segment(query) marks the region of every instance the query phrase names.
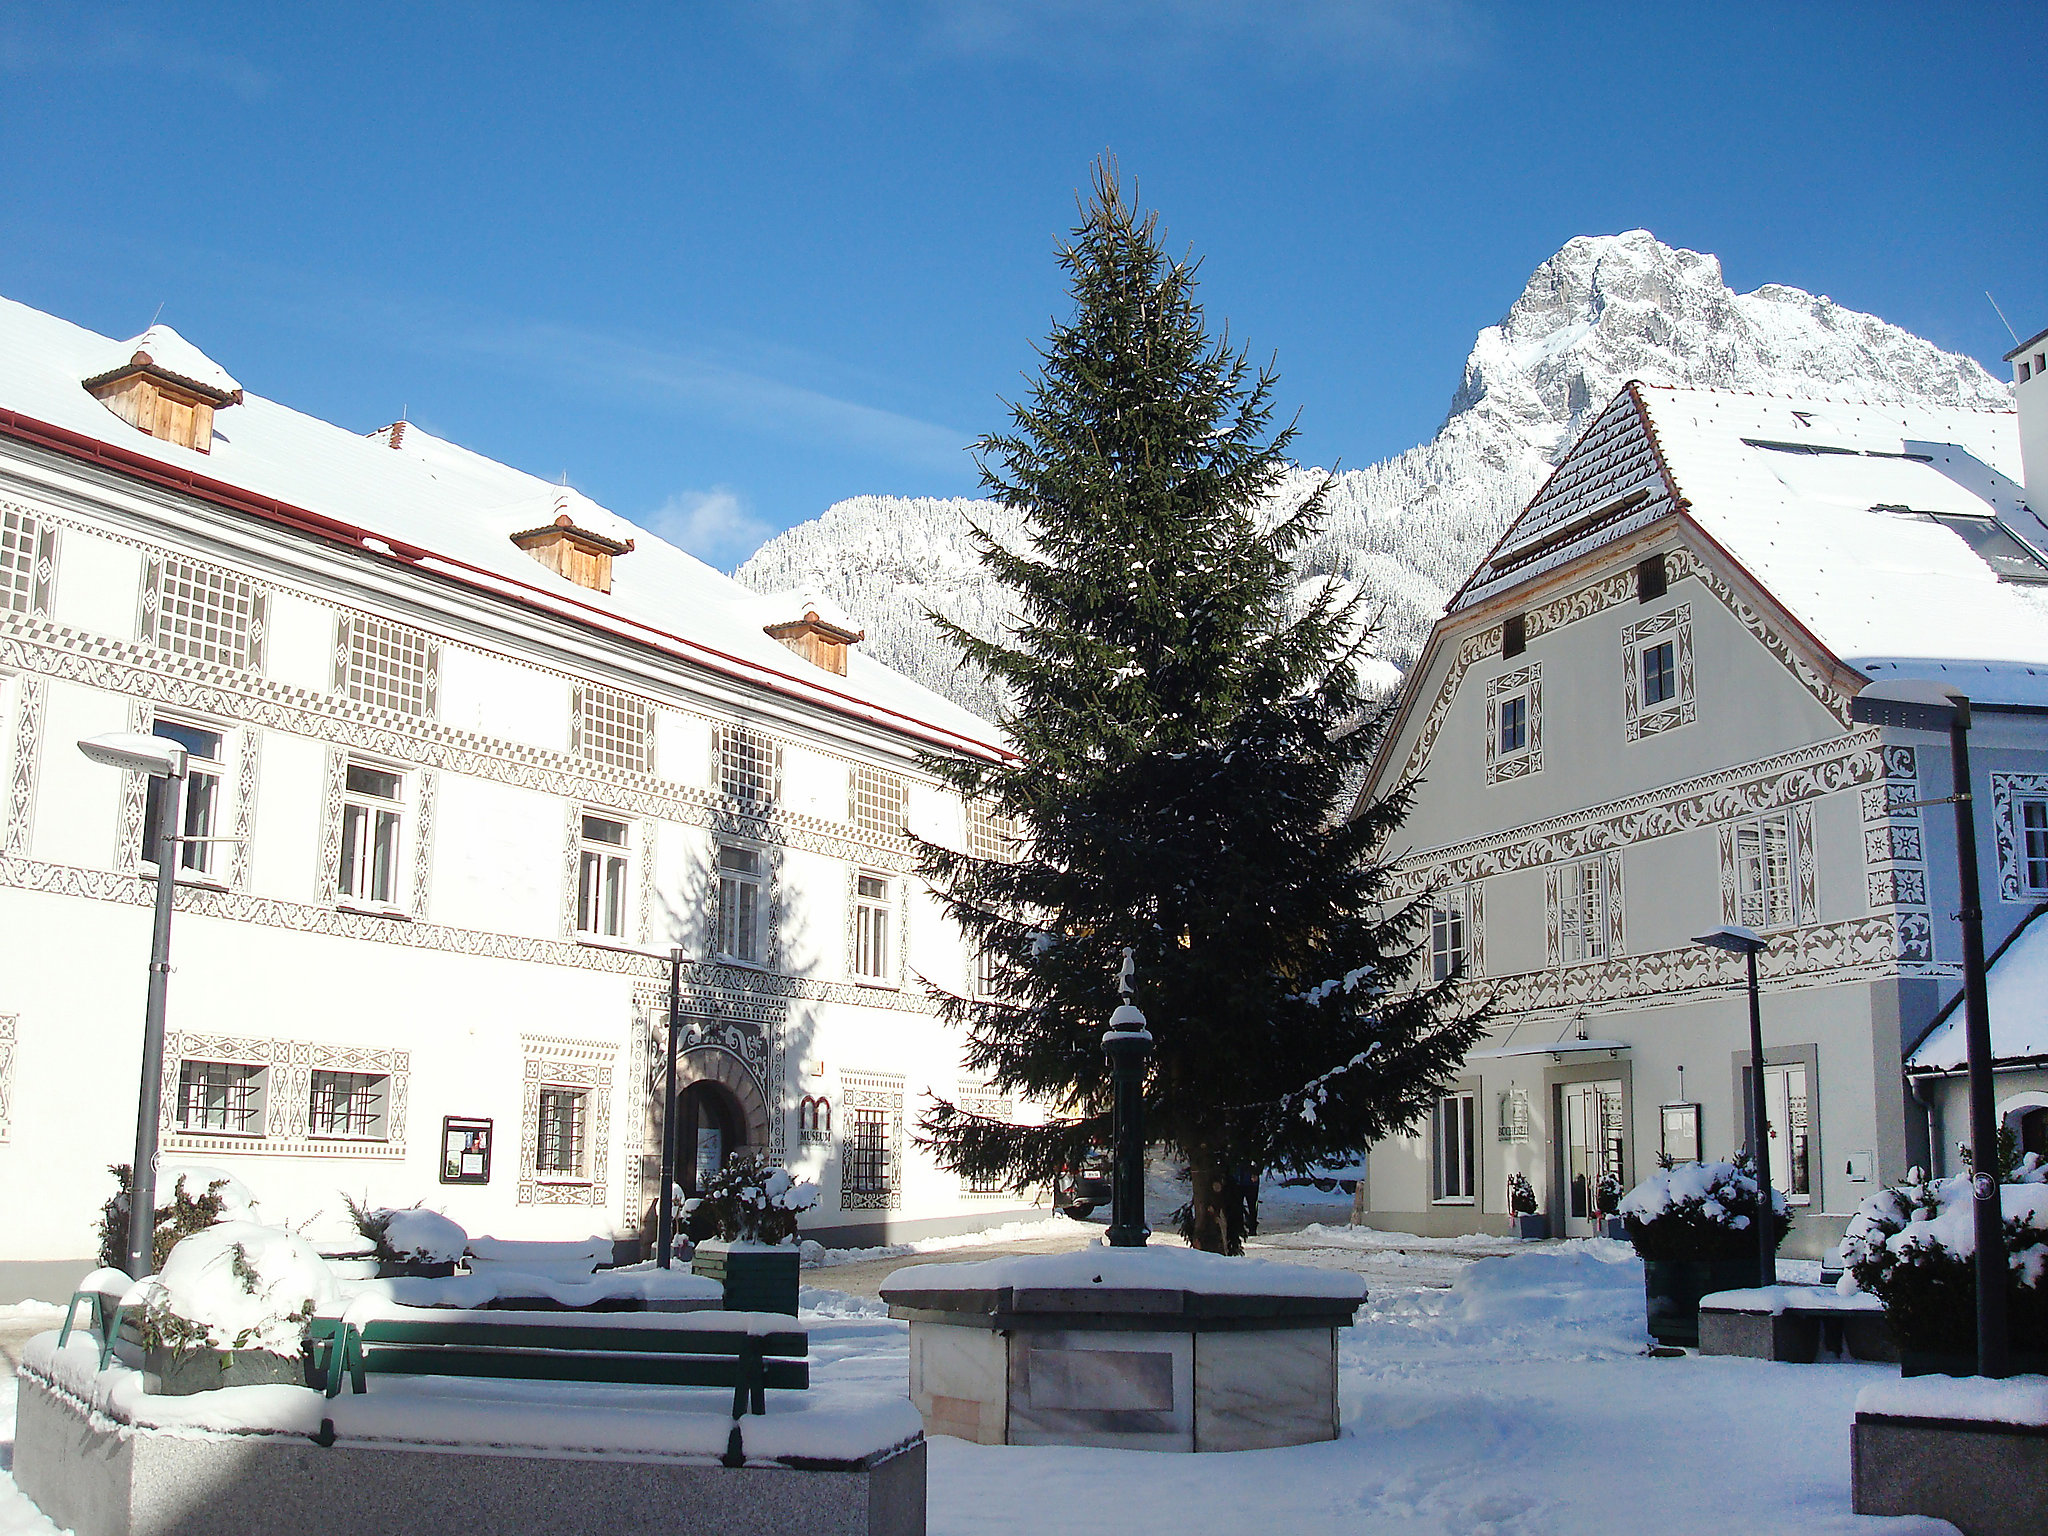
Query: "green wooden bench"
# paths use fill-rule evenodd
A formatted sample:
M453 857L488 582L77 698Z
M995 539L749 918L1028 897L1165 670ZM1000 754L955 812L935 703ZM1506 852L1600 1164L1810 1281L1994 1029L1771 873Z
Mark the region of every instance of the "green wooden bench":
M98 1369L107 1369L120 1329L125 1310L118 1303L109 1304L106 1293L96 1291L78 1291L73 1293L67 1305L59 1336L59 1349L63 1348L74 1329L77 1309L81 1301L88 1304L88 1329L98 1335L100 1346Z
M468 1377L615 1384L732 1388L732 1417L766 1413L766 1389L808 1389L808 1334L799 1328L758 1333L739 1328L680 1325L680 1318L717 1314L674 1314L657 1327L619 1327L615 1313L602 1322L565 1322L559 1314L499 1314L459 1313L448 1318L372 1317L361 1322L315 1317L308 1326L309 1381L334 1399L347 1381L355 1393L365 1393L368 1375Z

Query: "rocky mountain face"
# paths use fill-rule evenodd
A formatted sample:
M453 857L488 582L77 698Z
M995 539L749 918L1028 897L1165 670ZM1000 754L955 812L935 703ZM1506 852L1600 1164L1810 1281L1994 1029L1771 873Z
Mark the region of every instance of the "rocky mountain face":
M1592 418L1629 381L1861 400L2010 408L2010 390L1971 359L1944 351L1900 328L1800 290L1771 283L1744 295L1728 289L1715 256L1669 247L1640 229L1620 235L1576 238L1538 268L1504 319L1479 333L1442 426L1431 441L1384 461L1334 477L1324 532L1297 557L1302 580L1334 580L1361 591L1379 620L1378 652L1389 665L1368 681L1386 682L1411 664L1445 603ZM924 614L934 609L978 633L993 634L1009 614L1004 594L983 576L970 539L970 522L1011 543L1022 531L1005 510L981 500L865 496L844 501L767 543L735 574L762 592L807 586L824 592L867 628L869 653L971 708L990 714L997 704L985 681L965 673ZM1298 500L1323 474L1306 468L1291 476L1280 495Z

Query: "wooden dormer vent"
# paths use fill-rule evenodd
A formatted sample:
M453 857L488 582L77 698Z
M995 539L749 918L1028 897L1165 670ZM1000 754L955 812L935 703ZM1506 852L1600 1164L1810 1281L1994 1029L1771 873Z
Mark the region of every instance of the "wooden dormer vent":
M118 417L155 438L209 454L213 441L215 412L243 401L243 390L226 372L167 326L155 326L125 345L128 361L82 381L83 387Z
M815 609L808 609L800 620L764 626L764 632L805 659L839 676L846 676L848 647L865 639L865 632L847 629L825 621Z
M633 551L634 540L619 541L576 526L566 512L557 516L553 523L511 535L512 541L538 562L580 586L603 593L611 591L613 558Z

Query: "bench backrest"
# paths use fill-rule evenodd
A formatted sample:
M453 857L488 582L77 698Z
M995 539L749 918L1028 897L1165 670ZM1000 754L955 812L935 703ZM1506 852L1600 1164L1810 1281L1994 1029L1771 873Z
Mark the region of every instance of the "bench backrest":
M621 1327L489 1321L371 1318L358 1323L316 1317L308 1329L312 1361L329 1397L338 1395L345 1375L356 1393L366 1391L366 1375L437 1375L655 1385L731 1387L735 1392L733 1415L765 1412L765 1388L805 1390L808 1386L808 1334L798 1329L755 1334L743 1330Z

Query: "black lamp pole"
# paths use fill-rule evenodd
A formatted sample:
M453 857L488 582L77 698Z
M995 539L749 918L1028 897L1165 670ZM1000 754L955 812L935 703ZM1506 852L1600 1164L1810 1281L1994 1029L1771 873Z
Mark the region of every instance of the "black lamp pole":
M1751 1064L1749 1117L1752 1128L1750 1141L1759 1189L1759 1217L1757 1221L1759 1286L1775 1285L1777 1238L1770 1153L1764 1053L1762 1039L1757 955L1768 943L1752 929L1728 924L1693 939L1696 944L1745 955Z
M661 1158L661 1180L658 1211L658 1268L672 1268L674 1240L674 1181L676 1154L676 1081L680 1002L680 974L685 952L678 946L671 951Z
M1144 1178L1145 1142L1142 1099L1145 1064L1153 1043L1144 1014L1131 1002L1135 969L1131 950L1125 949L1119 987L1124 1001L1113 1013L1102 1042L1111 1064L1114 1095L1114 1138L1112 1180L1112 1219L1106 1236L1109 1246L1144 1247L1150 1234L1144 1219Z
M1953 804L1961 905L1956 915L1962 932L1965 1029L1970 1109L1978 1374L1999 1379L2009 1374L2005 1251L1993 1075L1993 1053L1988 1014L1981 896L1968 742L1971 714L1969 698L1937 684L1883 683L1871 685L1851 701L1851 719L1857 723L1947 732L1951 759L1951 796L1915 804Z

